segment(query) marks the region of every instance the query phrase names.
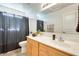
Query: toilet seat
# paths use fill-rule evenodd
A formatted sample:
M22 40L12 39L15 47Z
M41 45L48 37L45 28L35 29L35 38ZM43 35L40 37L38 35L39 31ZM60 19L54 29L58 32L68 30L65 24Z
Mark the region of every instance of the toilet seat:
M25 46L27 42L28 41L21 41L23 42L19 42L20 47L21 46Z
M26 46L27 48L26 44L27 46L27 41L21 41L23 42L19 42L19 46L21 47L21 53L25 53L26 51Z

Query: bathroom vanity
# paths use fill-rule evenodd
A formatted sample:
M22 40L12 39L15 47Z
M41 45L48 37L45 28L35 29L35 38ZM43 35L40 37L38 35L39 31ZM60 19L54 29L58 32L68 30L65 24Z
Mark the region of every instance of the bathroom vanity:
M29 56L72 56L79 55L79 50L77 49L75 49L70 45L66 42L59 41L53 40L52 40L51 36L47 35L49 36L44 35L40 35L40 36L33 37L31 36L27 36L27 49L26 54ZM72 44L72 43L71 42L71 44Z

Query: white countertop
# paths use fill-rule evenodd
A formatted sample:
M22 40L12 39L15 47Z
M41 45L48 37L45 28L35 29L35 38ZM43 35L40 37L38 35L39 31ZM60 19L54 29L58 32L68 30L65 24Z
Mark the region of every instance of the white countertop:
M56 40L52 40L52 34L47 34L49 35L45 34L44 35L40 35L35 37L31 36L27 36L27 37L42 43L48 45L48 46L56 48L62 51L64 51L74 55L79 55L79 43L78 42L66 41L67 40L63 41L65 42L57 41L57 38Z

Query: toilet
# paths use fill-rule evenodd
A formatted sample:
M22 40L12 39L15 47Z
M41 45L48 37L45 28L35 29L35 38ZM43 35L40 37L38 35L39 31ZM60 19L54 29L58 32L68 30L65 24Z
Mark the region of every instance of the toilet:
M21 41L23 42L19 42L19 46L21 47L21 53L25 53L26 51L26 47L27 41Z

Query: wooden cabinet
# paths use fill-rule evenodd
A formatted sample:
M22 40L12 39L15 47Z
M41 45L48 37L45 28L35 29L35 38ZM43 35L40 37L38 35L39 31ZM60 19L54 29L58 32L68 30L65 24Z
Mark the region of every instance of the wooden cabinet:
M27 47L26 54L30 56L31 56L32 52L32 47L30 38L29 41L27 38Z
M29 38L27 40L27 55L32 56L71 56L72 54L67 53L58 49L51 47L36 41Z
M55 48L48 47L48 55L51 56L71 56L71 54L65 52L57 49Z
M59 50L48 46L43 44L39 43L39 56L67 56L72 55L65 52Z
M27 40L27 50L26 54L29 56L38 56L38 42L35 41L29 38Z
M48 56L48 51L47 53L48 47L44 45L39 43L39 56Z

